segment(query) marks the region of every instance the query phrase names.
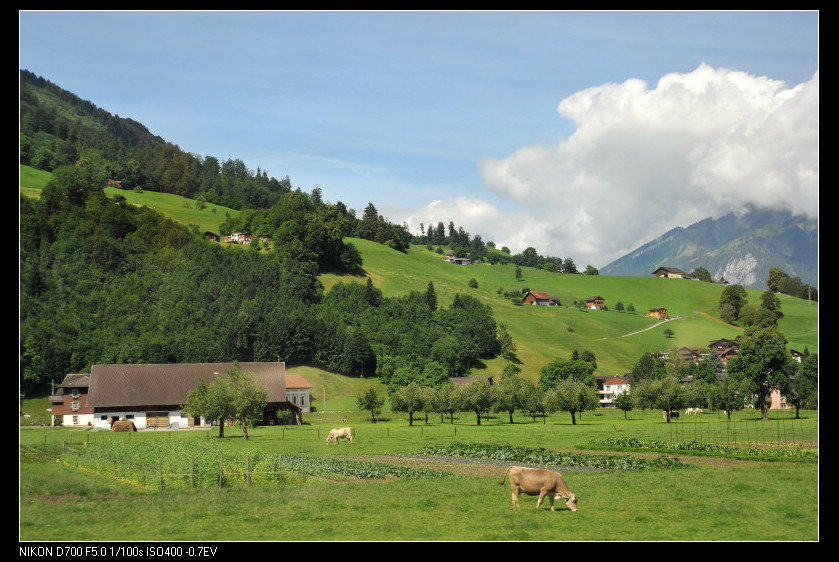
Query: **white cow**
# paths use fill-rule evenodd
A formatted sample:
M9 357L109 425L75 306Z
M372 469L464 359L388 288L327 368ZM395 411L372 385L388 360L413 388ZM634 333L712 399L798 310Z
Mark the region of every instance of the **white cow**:
M339 438L344 438L348 440L352 445L353 441L353 436L354 430L350 427L345 427L341 428L335 428L331 429L328 436L326 440L327 446L333 439L337 445Z
M555 511L554 500L563 498L571 511L577 511L577 496L569 490L561 474L553 470L515 466L510 466L505 473L504 479L498 484L503 485L509 474L512 493L512 503L513 509L519 509L519 493L523 492L528 495L538 495L537 509L540 507L545 497L549 496L551 511Z
M703 410L699 408L687 408L685 412L686 415L698 415L703 413Z

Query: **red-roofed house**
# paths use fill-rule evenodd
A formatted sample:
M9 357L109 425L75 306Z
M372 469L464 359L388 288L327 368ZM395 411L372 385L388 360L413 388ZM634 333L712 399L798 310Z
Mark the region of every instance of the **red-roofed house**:
M602 296L593 296L586 299L586 304L587 308L592 309L599 310L605 308L605 302Z
M546 306L559 306L559 300L555 297L551 296L547 293L538 291L528 291L525 295L523 299L524 304Z
M303 412L311 412L311 384L305 378L300 375L288 373L285 378L286 384L286 399L290 402L300 407Z
M600 396L600 402L602 407L613 407L612 401L620 394L629 392L630 388L630 384L628 380L618 377L614 377L603 382L602 387L598 392Z

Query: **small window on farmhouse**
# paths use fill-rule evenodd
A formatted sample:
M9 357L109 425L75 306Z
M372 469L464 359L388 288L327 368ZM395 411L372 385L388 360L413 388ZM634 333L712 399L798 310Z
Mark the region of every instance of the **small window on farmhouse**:
M72 397L75 398L79 398L81 394L79 390L80 389L72 389L71 394Z

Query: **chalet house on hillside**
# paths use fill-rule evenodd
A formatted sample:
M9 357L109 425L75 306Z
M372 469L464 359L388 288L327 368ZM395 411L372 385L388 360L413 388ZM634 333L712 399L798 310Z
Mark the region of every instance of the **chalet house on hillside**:
M585 302L588 309L597 310L603 309L605 306L605 302L602 296L593 296L587 298Z
M667 308L654 308L650 309L646 316L652 318L658 318L667 319Z
M225 236L225 242L229 243L240 244L249 244L253 238L253 234L249 233L236 232Z
M450 250L445 256L443 256L442 260L457 265L470 265L474 262L470 258L464 257L455 257L453 251Z
M555 297L552 296L547 293L538 291L528 291L523 298L523 303L525 304L543 306L559 306L559 300Z
M52 397L54 422L58 417L66 425L89 425L109 430L111 420L128 419L133 421L138 429L157 428L203 427L213 425L217 421L194 417L187 417L180 411L190 391L196 388L202 379L208 386L219 376L233 369L236 364L232 362L218 363L113 365L93 365L89 375L68 375L58 390L63 394ZM261 424L303 423L300 414L303 408L287 400L285 364L281 362L247 362L238 364L243 371L253 375L254 381L267 391L267 404ZM74 395L78 395L80 411L72 413ZM70 402L71 413L66 411L65 402Z
M695 280L698 278L694 274L685 272L677 268L671 267L660 267L652 273L655 277L670 278L679 278Z
M220 235L217 234L210 231L206 231L204 234L205 238L212 242L219 242L220 240Z
M681 359L687 362L693 362L698 364L706 355L701 353L699 347L682 347L677 350Z
M729 359L736 356L739 351L739 342L723 338L724 339L714 340L709 342L709 350L717 353L724 364L728 362Z
M620 394L630 392L630 384L628 380L620 377L612 377L602 382L598 391L601 407L614 407L613 400Z

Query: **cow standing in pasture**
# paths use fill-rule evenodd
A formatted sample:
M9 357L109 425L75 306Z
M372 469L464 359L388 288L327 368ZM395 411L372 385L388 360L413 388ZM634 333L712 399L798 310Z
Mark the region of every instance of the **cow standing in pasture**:
M344 438L348 440L352 445L353 441L353 436L354 430L350 427L345 427L341 428L335 428L331 429L328 436L326 440L327 446L333 439L337 445L339 438Z
M512 494L512 509L520 509L519 500L519 493L523 492L528 495L539 495L536 508L540 508L545 497L549 496L551 511L555 511L554 501L558 499L564 499L568 508L572 511L577 511L577 496L569 490L560 472L546 469L511 466L506 470L504 478L498 485L503 485L509 475Z

